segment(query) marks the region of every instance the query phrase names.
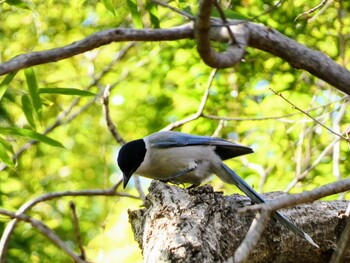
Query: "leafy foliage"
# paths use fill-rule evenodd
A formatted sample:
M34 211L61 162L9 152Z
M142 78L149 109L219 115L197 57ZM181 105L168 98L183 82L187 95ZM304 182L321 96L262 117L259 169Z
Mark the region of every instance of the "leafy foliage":
M119 147L106 128L99 98L102 91L108 84L112 86L110 111L119 132L127 140L139 138L156 131L175 121L186 117L196 112L207 84L211 70L199 59L193 40L183 40L175 42L127 44L118 42L59 62L38 66L0 78L0 158L3 163L0 169L0 207L15 211L30 198L49 192L109 187L121 177L115 161ZM204 116L177 129L185 132L210 136L218 129L218 136L231 139L254 148L255 154L228 162L246 181L261 191L285 190L294 178L310 167L335 137L272 93L269 88L283 92L283 96L333 129L345 130L350 120L349 110L340 115L346 101L343 94L305 72L296 70L280 59L258 50L248 49L245 60L234 68L221 70L216 75L204 111ZM157 6L150 1L117 0L89 1L5 1L0 4L0 58L3 62L23 53L49 49L69 44L99 30L113 27L146 28L169 27L187 22L184 18L166 8ZM301 13L317 5L320 1L286 0L276 7L269 2L259 0L245 1L236 0L222 4L232 16L248 18L274 28L311 48L324 52L339 63L345 65L350 58L348 44L350 1L334 1L328 7L295 19ZM87 247L89 259L111 263L117 257L123 262L138 262L141 258L127 222L127 208L137 208L142 202L126 198L86 197L75 199L84 242ZM8 262L67 262L66 256L28 225L20 223L11 239ZM37 205L30 214L43 221L57 233L72 249L77 250L68 203L72 198L62 198ZM348 146L340 142L340 157L336 162L330 151L290 192L299 192L311 189L335 180L334 167L338 167L341 176L349 175ZM198 1L179 1L169 2L172 6L195 15ZM213 179L212 184L226 193L237 192L235 188ZM39 141L14 159L16 152L21 152L32 139ZM0 230L9 221L5 218L0 218ZM147 189L148 180L142 180L143 189ZM131 187L125 191L136 194L136 190Z

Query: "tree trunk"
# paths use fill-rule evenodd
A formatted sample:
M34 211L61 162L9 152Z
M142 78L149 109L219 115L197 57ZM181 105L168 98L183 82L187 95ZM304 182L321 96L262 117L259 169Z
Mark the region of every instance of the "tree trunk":
M184 189L159 182L153 181L149 189L149 193L146 200L144 209L129 211L129 217L136 240L142 250L145 262L232 262L232 257L245 236L255 215L251 212L243 214L237 211L241 208L251 204L250 199L240 195L225 196L221 193L213 191L212 187L208 185L192 189ZM280 211L302 229L309 234L320 247L319 250L272 219L260 239L256 248L250 253L249 262L328 262L336 246L337 241L345 227L346 219L337 218L337 211L346 209L347 201L339 201L325 202L317 201L310 204L305 204ZM277 198L285 193L274 193L263 196L267 199Z

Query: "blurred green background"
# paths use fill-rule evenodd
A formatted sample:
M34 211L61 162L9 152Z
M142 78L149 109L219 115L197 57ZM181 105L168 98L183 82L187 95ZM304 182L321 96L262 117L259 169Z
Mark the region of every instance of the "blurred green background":
M110 108L112 118L124 140L133 140L157 131L196 112L206 88L212 70L199 59L193 39L169 42L113 43L59 62L41 65L0 78L0 93L2 97L0 103L0 207L14 212L25 202L44 193L72 190L109 188L122 177L115 160L120 147L110 134L105 122L99 95L107 85L111 85ZM262 51L249 48L243 62L235 67L217 71L203 114L219 118L200 118L176 129L180 131L201 135L215 135L252 147L256 153L227 162L246 181L260 192L289 190L292 194L311 189L347 176L350 170L348 146L345 142L336 143L301 181L292 185L293 180L304 172L336 138L335 136L296 110L268 89L282 92L283 96L337 132L344 131L349 123L350 115L346 107L346 96L329 85L307 73L293 68L286 62ZM3 63L20 54L64 46L104 29L117 27L132 28L165 28L186 23L186 19L170 10L147 1L122 0L86 1L42 1L6 0L0 2L0 62ZM127 209L139 209L143 201L124 197L64 197L36 205L29 214L52 228L69 247L78 253L68 201L75 200L84 244L89 260L96 262L142 262L141 252L133 238L127 215ZM343 66L349 65L350 1L329 1L315 12L303 15L295 20L298 15L318 5L321 1L289 0L280 2L256 0L233 0L220 2L232 17L243 16L278 30L287 36L311 48L323 52ZM67 256L28 224L20 223L12 236L6 262L67 262ZM13 163L12 156L28 143L33 133L17 137L14 131L1 128L17 128L42 133L54 125L54 129L46 135L61 143L64 147L55 147L44 141L27 148ZM169 1L171 6L196 15L197 1ZM234 187L224 184L213 176L212 185L228 194L239 191ZM138 195L132 180L126 190L120 188L116 190ZM6 217L0 216L0 234L9 221ZM145 193L150 182L148 179L140 179ZM57 88L75 89L63 95ZM77 94L76 89L87 90L92 93Z

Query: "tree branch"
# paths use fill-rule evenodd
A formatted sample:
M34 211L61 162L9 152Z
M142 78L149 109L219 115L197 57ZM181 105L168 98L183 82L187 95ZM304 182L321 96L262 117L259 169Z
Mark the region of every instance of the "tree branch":
M225 68L233 66L239 63L243 57L245 53L245 49L247 44L248 35L243 25L238 25L234 27L230 27L224 30L229 37L230 44L226 51L219 53L212 48L210 43L211 39L210 28L212 21L210 17L212 4L214 0L200 0L199 14L195 20L194 29L194 33L197 46L197 50L201 57L204 62L209 66L215 68ZM232 35L234 35L234 41L232 41Z
M246 23L246 25L250 34L249 46L262 50L277 56L285 60L293 67L297 69L303 69L315 76L325 81L350 96L350 73L346 68L339 65L322 52L316 51L306 47L297 42L296 41L285 36L276 30L260 25L252 23Z
M305 203L311 202L330 195L336 194L350 190L350 179L345 179L336 182L325 185L310 191L306 191L299 194L289 195L282 197L264 204L258 204L248 207L241 209L241 212L244 212L254 210L267 209L271 211L275 211L279 209L300 204Z
M25 203L20 207L16 213L16 215L21 215L23 214L37 204L46 201L66 196L120 196L132 198L139 199L139 197L131 195L124 193L120 193L116 192L116 188L121 184L122 180L121 180L116 184L108 189L85 190L75 191L66 191L62 192L48 193L32 199ZM17 217L8 223L1 237L0 244L0 263L4 263L6 259L6 253L9 242L10 237L14 230L17 224L19 219Z
M0 75L2 75L28 67L57 61L71 57L113 42L134 41L152 41L175 40L193 37L193 31L191 25L187 24L186 25L167 29L144 29L142 30L121 28L104 30L93 34L83 39L62 47L44 51L33 52L17 56L10 60L0 65Z
M145 262L171 262L234 262L235 252L245 237L247 232L261 238L257 243L255 237L243 246L247 246L242 255L243 260L249 253L249 262L328 262L331 256L331 251L335 248L340 232L345 228L346 220L336 217L336 212L346 207L346 201L337 201L327 202L317 201L311 204L300 205L295 208L283 209L282 213L293 221L301 228L312 235L320 246L317 250L299 237L288 231L281 225L272 220L268 223L264 231L265 222L255 221L260 223L259 229L257 233L254 225L248 230L253 218L253 213L239 213L241 208L251 204L249 199L239 195L225 196L221 193L215 192L211 186L207 185L192 189L182 189L176 186L170 186L153 180L146 199L145 208L135 211L129 211L129 219L132 225L135 236L143 252ZM266 196L269 203L284 198L286 194L276 193L271 193ZM262 215L266 222L269 218L267 210L266 216ZM346 257L350 257L348 251Z
M276 30L247 21L230 21L231 25L230 28L238 42L242 36L242 42L247 36L248 46L265 51L281 58L288 62L292 67L305 70L317 77L327 82L346 94L350 95L350 73L346 68L341 66L321 52L313 50L304 46L296 41L285 36ZM36 52L20 55L0 65L0 75L2 75L32 66L62 60L93 49L113 42L132 41L168 41L184 39L193 39L194 33L192 22L181 26L165 29L141 29L143 30L121 28L104 30L91 35L81 40L66 46L49 50ZM210 29L209 39L224 42L230 41L230 37L224 25L217 21ZM200 44L203 40L200 33L201 27L197 29L197 36ZM211 50L211 46L205 45L202 51ZM216 61L216 52L215 55L205 56L210 60L213 56ZM204 38L205 42L208 34L204 34ZM220 53L220 58L225 53ZM203 31L206 32L205 26Z
M217 72L217 69L213 69L209 78L207 87L202 97L202 99L196 113L193 114L183 119L170 124L161 130L168 131L173 130L173 129L183 125L187 123L197 119L202 116L203 112L204 109L209 96L210 89L212 85L214 78Z
M29 223L46 237L51 240L54 244L68 255L75 261L73 262L83 263L88 262L84 260L78 256L72 251L71 251L63 241L48 227L40 221L23 214L20 215L6 211L7 210L0 209L0 214L2 214L14 219L15 220L20 220Z

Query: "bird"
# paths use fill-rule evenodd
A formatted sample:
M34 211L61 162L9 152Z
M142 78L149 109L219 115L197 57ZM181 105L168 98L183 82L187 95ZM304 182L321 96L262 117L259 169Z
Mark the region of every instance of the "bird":
M178 184L188 183L195 187L199 185L214 173L224 182L235 185L249 197L255 204L266 203L266 200L260 195L234 171L222 161L247 154L253 153L253 149L224 139L214 137L193 135L180 132L170 131L160 131L147 136L141 139L134 140L125 144L120 148L117 159L118 165L123 174L123 187L125 188L134 173L138 175L152 179ZM309 235L299 228L281 213L277 211L272 216L285 227L306 240L317 248L318 246Z

